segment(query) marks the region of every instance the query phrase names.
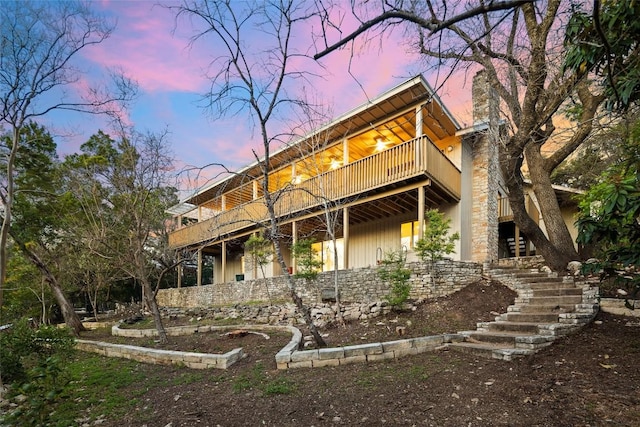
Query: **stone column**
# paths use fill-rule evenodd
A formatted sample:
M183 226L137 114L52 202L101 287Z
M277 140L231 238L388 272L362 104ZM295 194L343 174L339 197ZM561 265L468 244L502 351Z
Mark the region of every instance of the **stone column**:
M472 89L474 125L478 130L474 136L473 149L472 176L472 213L471 218L472 242L472 260L478 262L492 262L498 260L498 192L500 179L498 143L499 131L498 113L499 99L495 90L491 88L485 72L481 71L474 76Z

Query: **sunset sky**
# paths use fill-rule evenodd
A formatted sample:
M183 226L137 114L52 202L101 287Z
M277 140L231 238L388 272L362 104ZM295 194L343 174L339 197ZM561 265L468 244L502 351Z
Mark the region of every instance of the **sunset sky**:
M128 113L127 120L140 131L159 132L168 128L177 170L187 166L200 167L210 163L221 163L231 168L237 168L253 162L252 149L260 151L259 135L252 127L248 111L241 111L233 117L214 121L203 107L202 95L208 89L207 70L212 59L217 55L216 48L209 40L202 40L190 47L187 41L199 27L198 22L181 20L176 27L175 13L157 5L155 1L127 1L103 0L90 3L95 10L117 23L114 33L107 41L82 51L81 67L96 75L107 67L118 68L138 82L140 91L139 97ZM334 117L356 107L382 92L423 71L422 65L416 56L407 54L398 31L395 38L387 38L364 49L356 46L357 55L352 60L349 72L350 49L335 52L315 64L306 61L303 66L318 74L310 86L298 89L319 100ZM58 139L60 155L77 151L81 143L100 129L108 131L108 125L105 119L59 112L46 117L47 125L59 129L58 134L73 135ZM461 124L470 123L470 76L457 75L438 92L441 98ZM249 49L257 49L265 36L256 30L245 41ZM306 29L293 37L298 45L309 44L309 33L315 29ZM424 75L433 87L441 85L443 77L432 73ZM181 190L193 190L195 183L182 179ZM213 166L204 170L204 176L214 177L219 170ZM346 22L343 32L351 30Z

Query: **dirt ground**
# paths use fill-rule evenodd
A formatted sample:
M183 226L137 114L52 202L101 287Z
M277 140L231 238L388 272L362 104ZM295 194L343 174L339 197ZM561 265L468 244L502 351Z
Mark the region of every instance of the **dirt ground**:
M284 371L275 370L274 354L290 339L286 334L270 334L270 340L254 333L234 339L215 333L173 338L167 348L219 352L241 346L249 356L225 371L212 370L193 382L172 381L185 373L185 368L141 364L136 367L156 384L141 394L142 383L120 391L125 395L137 395L136 406L121 419L107 419L100 425L107 426L325 426L334 425L405 426L640 426L640 323L635 319L600 313L594 322L575 334L561 339L535 355L509 362L485 359L452 351L427 353L387 362ZM478 321L489 320L513 302L514 293L497 283L476 283L448 297L421 304L417 310L326 329L321 331L330 346L397 339L396 326L405 326L406 337L472 329ZM101 339L100 332L91 332L82 338ZM159 346L153 340L145 339L146 345Z

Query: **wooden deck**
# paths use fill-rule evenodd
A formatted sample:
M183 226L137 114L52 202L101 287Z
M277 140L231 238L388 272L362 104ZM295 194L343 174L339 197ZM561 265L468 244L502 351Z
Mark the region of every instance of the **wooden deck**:
M335 206L335 201L355 199L360 194L369 193L393 185L397 185L416 177L426 177L432 181L432 186L436 186L455 200L459 200L461 191L461 171L438 148L425 137L420 137L398 145L386 150L308 179L298 184L289 184L271 194L276 201L275 209L279 219L306 211L316 211L322 209L326 201L331 201L331 206ZM224 236L255 226L268 220L268 212L262 196L220 213L212 218L177 230L169 235L169 245L175 248L215 241Z

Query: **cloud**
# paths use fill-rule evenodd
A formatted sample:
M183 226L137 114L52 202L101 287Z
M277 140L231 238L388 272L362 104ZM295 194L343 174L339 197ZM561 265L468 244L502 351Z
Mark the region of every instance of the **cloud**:
M101 66L121 69L128 75L137 80L142 90L150 92L165 91L201 91L205 84L202 71L206 65L205 61L206 55L196 50L188 50L186 38L171 33L174 23L173 12L152 2L141 1L137 2L104 2L100 4L101 11L117 21L117 26L111 37L104 42L87 50L83 56Z

